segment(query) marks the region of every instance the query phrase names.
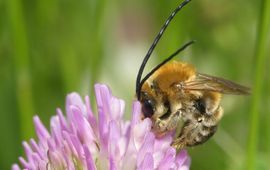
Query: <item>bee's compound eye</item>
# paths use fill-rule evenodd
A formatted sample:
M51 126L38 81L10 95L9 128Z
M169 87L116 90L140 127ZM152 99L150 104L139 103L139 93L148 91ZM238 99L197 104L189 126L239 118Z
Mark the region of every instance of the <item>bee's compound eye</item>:
M145 100L144 102L143 100L142 107L142 111L144 115L144 116L149 118L152 117L153 113L154 115L154 105L152 101L150 100Z

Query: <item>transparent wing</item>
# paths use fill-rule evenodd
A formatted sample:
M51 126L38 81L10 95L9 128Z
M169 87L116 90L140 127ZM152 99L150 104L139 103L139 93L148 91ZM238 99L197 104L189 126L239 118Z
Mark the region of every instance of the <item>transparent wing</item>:
M229 80L228 80L221 78L212 76L205 74L198 73L195 80L188 82L184 83L182 86L183 89L190 90L195 90L212 91L221 93L226 94L245 95L250 94L250 88L240 85Z

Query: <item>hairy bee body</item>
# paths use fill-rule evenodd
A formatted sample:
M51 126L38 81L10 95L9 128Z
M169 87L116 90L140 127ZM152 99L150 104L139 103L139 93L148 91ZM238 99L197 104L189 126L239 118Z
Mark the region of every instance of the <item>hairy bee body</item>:
M220 104L222 93L239 94L245 93L246 89L244 87L224 79L197 73L195 69L192 65L183 62L173 61L164 65L158 70L142 85L141 94L142 111L145 117L151 118L153 125L152 129L157 136L161 136L171 131L174 131L180 124L182 127L180 133L176 137L172 145L178 149L188 146L194 146L205 142L216 132L217 126L223 114L223 110Z
M221 94L229 94L242 95L249 94L250 89L226 79L199 73L195 69L192 65L177 61L169 62L177 55L195 42L196 41L190 41L177 50L154 68L143 78L142 77L143 72L149 58L169 24L178 12L192 0L183 0L175 10L171 13L155 38L146 55L143 60L137 75L136 82L136 94L137 98L141 103L143 116L151 119L153 123L152 128L154 132L157 136L162 136L168 132L175 131L179 126L181 129L179 134L177 134L172 144L176 149L181 149L187 146L194 146L206 142L216 131L219 122L222 117L223 111L222 107L220 106Z

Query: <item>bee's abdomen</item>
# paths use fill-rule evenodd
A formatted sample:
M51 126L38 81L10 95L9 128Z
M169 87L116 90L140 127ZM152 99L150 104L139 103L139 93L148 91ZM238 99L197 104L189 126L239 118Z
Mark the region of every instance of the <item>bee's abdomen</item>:
M188 140L186 145L189 146L193 146L201 144L205 142L211 137L214 135L217 129L217 126L215 125L213 126L208 127L206 126L198 127L198 129L195 129L197 130L192 133L194 134L190 134L190 136L189 140Z

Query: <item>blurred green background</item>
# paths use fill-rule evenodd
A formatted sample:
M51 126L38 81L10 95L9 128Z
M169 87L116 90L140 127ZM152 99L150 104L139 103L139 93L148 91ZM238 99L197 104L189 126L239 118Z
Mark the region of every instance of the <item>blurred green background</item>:
M179 0L82 0L78 1L70 0L0 0L0 130L1 134L0 153L0 169L10 169L12 163L18 162L18 156L23 155L21 142L35 136L33 129L32 116L38 114L49 128L49 118L54 114L57 107L63 108L66 94L73 91L78 91L82 96L93 92L93 83L101 82L109 85L116 96L126 100L126 118L130 116L130 107L134 98L136 73L143 58L158 31L171 11L179 4ZM270 169L270 82L269 69L270 63L269 38L270 4L269 0L237 0L233 1L223 0L193 0L174 20L161 40L146 70L148 70L170 54L186 41L193 39L197 40L196 44L177 57L194 64L200 72L223 77L252 87L252 96L225 96L223 102L225 114L218 131L212 139L203 145L188 149L192 159L191 169L209 170L214 169L225 170L230 169Z

